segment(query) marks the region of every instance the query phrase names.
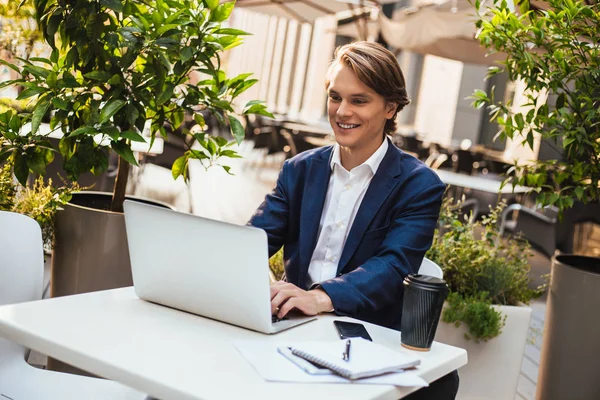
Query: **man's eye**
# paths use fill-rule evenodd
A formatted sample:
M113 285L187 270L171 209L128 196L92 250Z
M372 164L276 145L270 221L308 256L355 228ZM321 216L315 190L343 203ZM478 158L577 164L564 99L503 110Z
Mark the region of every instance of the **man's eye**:
M339 101L342 99L338 96L334 95L331 95L329 96L332 101Z
M354 104L364 104L367 102L364 100L360 99L356 99L352 102L354 102Z

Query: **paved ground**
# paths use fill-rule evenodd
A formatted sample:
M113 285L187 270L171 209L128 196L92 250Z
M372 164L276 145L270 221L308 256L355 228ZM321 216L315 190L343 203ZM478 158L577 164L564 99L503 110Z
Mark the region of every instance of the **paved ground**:
M135 194L141 195L170 203L180 210L211 218L238 224L245 224L263 200L265 195L273 188L281 165L283 161L282 154L265 157L263 152L253 149L250 143L243 143L239 151L244 155L243 159L230 160L225 164L232 167L233 176L227 174L222 168L216 167L206 170L198 163L190 165L191 184L187 185L181 180L173 181L169 170L150 164L146 165L138 178ZM530 332L530 342L526 347L516 400L527 400L534 399L541 351L543 325L545 316L545 297L531 303L533 311ZM542 281L540 277L550 272L550 260L538 254L530 262L532 269L531 275L535 285ZM592 232L586 251L591 255L600 255L600 228L596 227ZM33 364L45 365L45 357L33 353L30 360ZM49 277L46 273L46 283Z

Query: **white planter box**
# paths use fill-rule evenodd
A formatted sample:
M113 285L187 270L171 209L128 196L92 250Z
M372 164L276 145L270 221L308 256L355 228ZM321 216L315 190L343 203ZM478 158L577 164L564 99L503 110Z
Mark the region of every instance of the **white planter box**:
M524 306L493 306L507 317L501 335L485 342L481 341L477 343L473 340L465 340L464 335L467 330L463 322L458 329L453 325L440 321L434 340L466 349L468 354L468 361L467 365L459 369L460 384L457 400L514 400L521 368L524 351L527 338L531 314L531 308Z

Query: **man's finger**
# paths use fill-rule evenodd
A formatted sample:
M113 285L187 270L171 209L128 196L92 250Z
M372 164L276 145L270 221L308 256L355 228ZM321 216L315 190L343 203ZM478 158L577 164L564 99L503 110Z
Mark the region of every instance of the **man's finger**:
M278 311L284 302L285 302L293 295L293 291L287 290L281 290L272 298L271 303L271 313L274 314Z
M271 300L277 295L282 288L280 287L282 286L278 286L274 284L270 286L270 294Z
M292 297L287 300L280 308L277 314L278 319L279 318L283 318L290 311L294 308L295 308L297 303L299 302L299 298L295 297Z

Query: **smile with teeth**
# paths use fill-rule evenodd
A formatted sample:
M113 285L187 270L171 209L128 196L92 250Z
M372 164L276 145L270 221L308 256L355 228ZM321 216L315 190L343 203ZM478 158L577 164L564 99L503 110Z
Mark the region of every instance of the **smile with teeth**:
M345 129L350 129L358 127L360 125L354 124L343 124L338 122L337 125L342 128Z

